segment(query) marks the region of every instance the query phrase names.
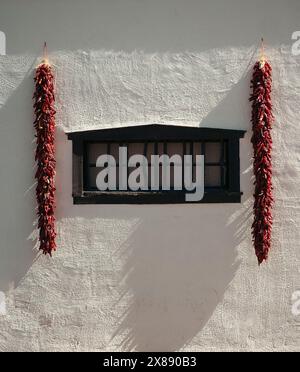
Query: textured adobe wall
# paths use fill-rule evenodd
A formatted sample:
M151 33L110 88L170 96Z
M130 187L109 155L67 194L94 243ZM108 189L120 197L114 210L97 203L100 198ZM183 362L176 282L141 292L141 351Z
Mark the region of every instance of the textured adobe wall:
M288 10L274 1L273 19L282 20L272 28L272 42L267 51L274 68L274 86L273 95L276 120L274 127L274 175L275 197L273 247L268 264L258 268L252 247L250 233L252 200L250 131L248 98L251 68L255 59L256 47L246 30L230 38L230 14L225 13L225 20L218 27L219 40L216 35L191 37L191 44L185 44L185 32L179 44L173 43L167 52L165 39L152 36L158 42L155 54L155 40L145 41L145 51L129 52L133 38L140 50L139 38L134 34L124 47L128 52L108 51L90 45L83 51L68 51L69 34L49 33L56 50L50 54L57 72L57 210L58 250L53 259L41 256L33 250L35 242L33 139L31 97L32 93L32 72L37 60L35 50L20 45L21 54L0 56L0 238L0 290L6 294L6 314L0 314L0 350L18 351L171 350L299 350L298 318L291 314L291 294L300 287L299 268L299 117L300 59L291 55L289 43L291 22L295 20L294 2L290 1ZM249 130L241 143L241 188L244 193L242 203L225 205L72 206L71 193L71 145L63 131L100 128L134 124L159 123L209 126ZM135 9L133 1L127 0L126 17L132 12L136 21L145 18L146 8ZM177 30L173 23L186 13L178 4L170 20L165 14L164 22L169 19L171 29ZM242 14L246 29L250 10L246 5ZM117 50L123 49L116 42L117 36L113 34L110 45ZM190 1L190 7L201 15L201 7ZM100 9L113 19L113 8L105 8ZM168 40L176 40L176 30L172 37L163 29ZM150 11L161 15L158 4ZM207 4L205 10L213 17L213 10ZM202 22L192 17L191 21L194 26ZM79 34L78 48L83 48L82 41ZM74 17L79 17L79 11L75 6ZM197 38L202 46L195 50ZM62 13L68 2L62 1ZM91 1L90 12L97 6ZM11 10L8 1L3 9ZM184 24L192 30L187 18ZM228 30L221 38L220 31ZM75 49L76 42L69 47ZM209 45L201 44L204 39Z

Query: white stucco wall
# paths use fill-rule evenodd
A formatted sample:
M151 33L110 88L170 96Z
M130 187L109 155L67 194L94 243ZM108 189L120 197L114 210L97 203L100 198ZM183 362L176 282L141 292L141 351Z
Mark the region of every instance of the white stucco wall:
M0 56L0 290L3 294L0 315L0 351L173 351L177 350L194 351L242 350L295 351L300 349L300 317L292 314L292 294L300 288L299 217L299 130L300 58L291 54L291 33L299 28L300 8L298 1L215 1L178 0L38 1L0 0L0 30L6 32L7 56ZM241 129L248 131L241 143L241 188L244 193L241 204L113 206L103 205L71 205L71 143L66 139L65 131L143 124L159 123ZM274 192L275 196L273 246L268 263L258 267L252 246L250 232L252 199L249 88L252 67L257 55L257 45L262 34L267 39L267 54L274 68L273 102L276 119L274 126ZM38 60L43 40L48 40L51 60L55 66L57 99L57 210L58 250L52 259L42 256L33 248L36 247L32 110L33 70Z

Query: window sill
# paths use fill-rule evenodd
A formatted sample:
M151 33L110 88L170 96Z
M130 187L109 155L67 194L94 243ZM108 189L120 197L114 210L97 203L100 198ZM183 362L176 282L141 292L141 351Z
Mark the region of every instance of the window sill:
M121 192L118 191L114 192L84 191L82 195L73 195L73 204L179 204L183 203L186 204L209 203L240 203L242 192L231 192L223 190L210 190L205 192L202 200L194 202L186 202L185 197L186 193L181 191L161 191Z

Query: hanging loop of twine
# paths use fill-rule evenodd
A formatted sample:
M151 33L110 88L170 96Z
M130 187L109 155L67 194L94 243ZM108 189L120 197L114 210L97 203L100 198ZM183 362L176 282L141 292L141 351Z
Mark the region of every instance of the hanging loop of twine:
M266 60L265 51L265 45L264 40L265 39L261 38L260 54L260 58L259 60L261 69L262 68L263 68L265 64Z
M45 40L43 47L43 57L42 62L43 64L47 64L48 66L49 62L48 57L48 53L47 44Z

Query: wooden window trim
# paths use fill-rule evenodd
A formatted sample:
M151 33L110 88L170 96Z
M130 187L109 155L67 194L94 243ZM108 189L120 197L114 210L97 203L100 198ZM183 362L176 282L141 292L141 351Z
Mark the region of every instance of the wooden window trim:
M99 191L84 191L84 181L87 177L86 173L87 169L84 165L86 142L116 142L120 143L133 142L185 142L227 141L227 166L228 190L209 188L205 188L204 196L202 200L194 203L240 203L242 193L240 190L240 166L239 149L240 147L239 140L244 137L245 131L228 129L188 127L169 125L152 124L154 125L146 125L107 129L67 133L68 139L72 140L72 148L73 156L72 161L73 175L72 188L73 204L157 204L186 203L185 198L186 191L146 191L130 192L111 191L107 192Z

